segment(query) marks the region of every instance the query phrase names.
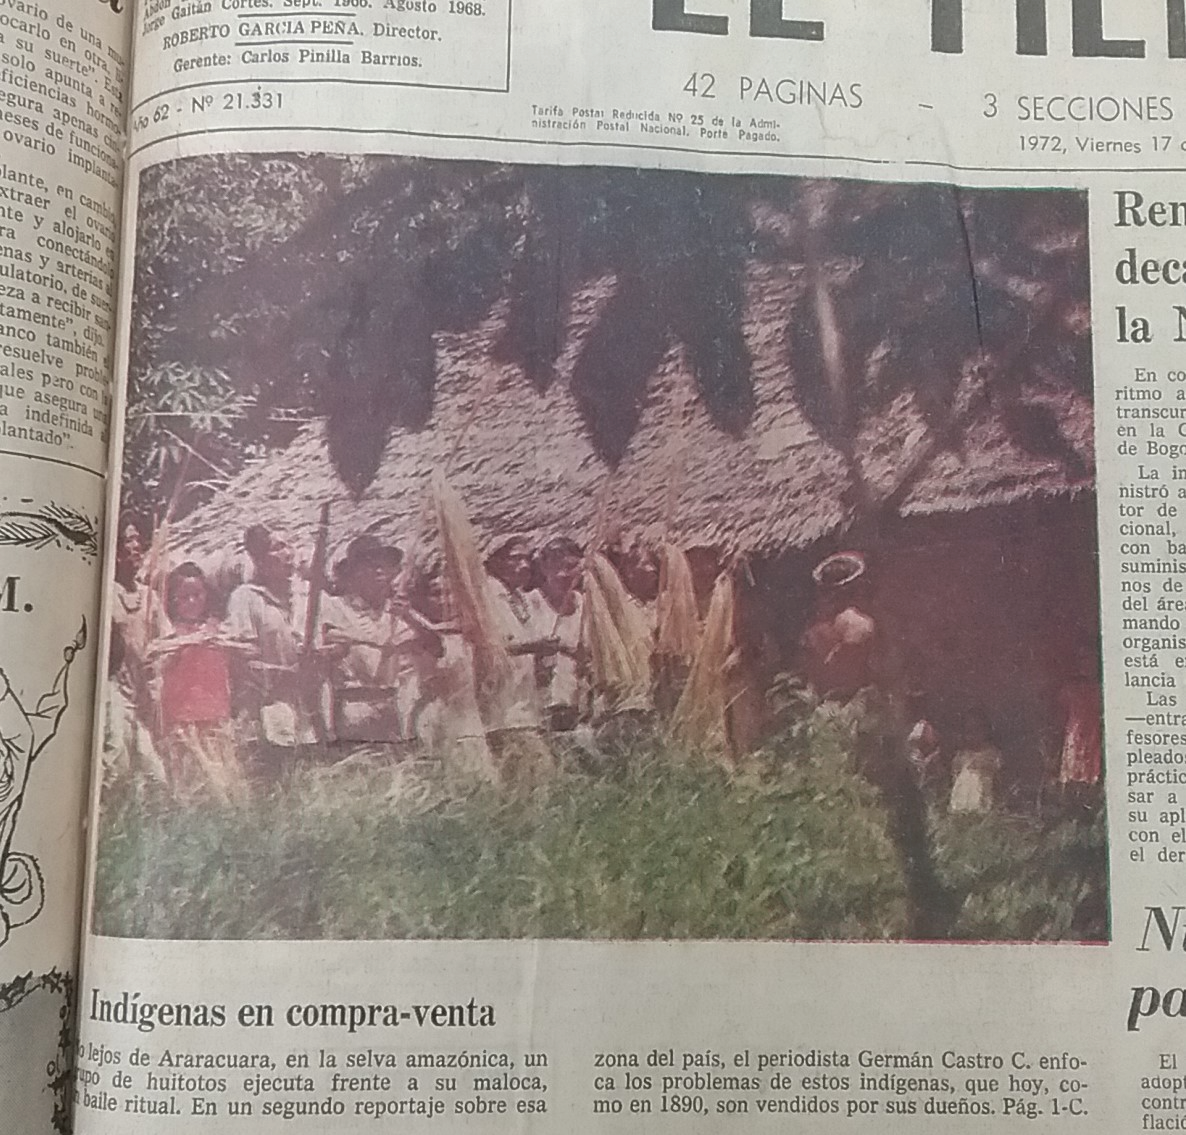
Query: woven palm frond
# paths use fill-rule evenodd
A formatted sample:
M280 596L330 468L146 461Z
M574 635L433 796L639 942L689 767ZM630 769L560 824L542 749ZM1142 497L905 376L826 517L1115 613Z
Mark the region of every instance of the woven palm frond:
M470 521L463 501L440 471L433 474L431 490L441 546L443 574L449 600L474 655L475 676L480 687L489 690L497 687L508 679L511 667L510 658L491 607L486 574L476 533Z
M726 710L728 706L728 664L734 649L734 625L735 587L731 572L724 572L716 581L700 644L687 681L671 720L671 734L694 749L716 748L724 746L726 739Z
M598 687L625 701L645 701L649 696L652 679L651 668L652 645L650 627L642 610L630 597L611 563L601 553L591 556L585 574L584 589L587 604L585 629L594 681Z
M660 578L657 606L658 627L656 649L658 654L691 662L697 652L700 634L700 623L691 567L683 550L669 541L663 545L660 561Z

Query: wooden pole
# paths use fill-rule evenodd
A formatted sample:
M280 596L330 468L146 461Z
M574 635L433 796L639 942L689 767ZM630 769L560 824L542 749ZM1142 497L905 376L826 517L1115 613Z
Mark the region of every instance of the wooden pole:
M316 653L321 596L325 586L327 554L331 504L327 501L321 505L318 528L310 568L309 591L305 615L304 635L301 646L301 683L306 709L312 718L319 741L324 743L327 739L325 725L319 710L316 677Z

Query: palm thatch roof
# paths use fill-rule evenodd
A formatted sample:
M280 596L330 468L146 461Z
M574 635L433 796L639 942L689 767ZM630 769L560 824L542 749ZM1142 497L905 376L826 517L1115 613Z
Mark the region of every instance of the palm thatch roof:
M1081 494L1094 488L1093 419L1089 377L1039 370L1005 382L992 368L969 365L950 384L954 394L941 420L910 388L890 391L880 403L869 397L846 441L829 440L817 427L796 383L795 356L785 313L803 295L803 275L783 265L751 260L745 273L743 333L752 364L753 411L745 425L730 432L709 415L680 345L675 342L638 386L644 393L623 457L614 466L594 447L574 393L573 370L617 284L611 275L594 282L573 296L554 380L542 391L495 349L507 315L502 305L473 331L436 334L437 386L431 417L425 428L393 432L373 483L357 498L347 491L332 469L321 421L306 427L288 448L246 468L210 503L175 525L175 541L191 555L228 547L250 523L280 526L300 545L311 545L320 503L332 499L335 542L365 530L400 543L430 538L429 477L443 468L484 537L518 528L655 545L669 535L686 547L709 546L727 552L769 553L804 546L842 531L871 506L899 516L950 513Z

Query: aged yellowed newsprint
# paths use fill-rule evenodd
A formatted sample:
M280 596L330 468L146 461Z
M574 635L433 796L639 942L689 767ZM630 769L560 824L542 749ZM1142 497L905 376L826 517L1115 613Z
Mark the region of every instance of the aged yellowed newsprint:
M100 619L101 527L106 498L116 314L118 248L131 22L121 4L91 0L46 4L13 0L0 8L0 626L0 1020L0 1127L18 1133L66 1131L73 1111L75 1023L84 864L84 825L92 746L92 709Z
M7 1L0 8L0 457L7 475L0 505L0 865L0 1082L15 1131L108 1135L242 1131L962 1131L1142 1132L1186 1129L1186 716L1179 679L1186 665L1186 5L1182 0L602 0L146 0Z

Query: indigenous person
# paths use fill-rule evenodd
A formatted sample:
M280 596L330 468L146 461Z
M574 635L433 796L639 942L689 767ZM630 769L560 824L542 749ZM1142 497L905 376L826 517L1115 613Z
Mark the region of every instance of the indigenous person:
M656 638L658 621L656 603L659 592L660 576L659 563L655 553L641 547L634 547L615 557L614 561L630 607L629 621L638 634L645 634L650 657L651 688L645 699L636 700L622 708L647 712L653 711L656 662Z
M235 588L228 602L226 626L228 635L250 649L250 659L235 678L236 693L241 693L243 710L255 725L272 761L279 760L283 753L314 740L312 726L303 704L300 639L294 625L293 598L293 555L287 540L279 532L267 531L267 538L251 546L252 580Z
M883 631L869 609L865 556L848 550L826 557L812 573L817 587L816 611L802 638L803 666L808 681L828 713L851 730L858 770L881 792L889 812L889 831L902 859L908 894L909 935L924 938L940 934L950 901L936 877L924 803L906 754L906 730L900 703L901 678L897 674L893 653Z
M534 590L533 547L524 534L512 534L495 541L487 555L485 566L489 579L492 610L512 660L512 677L491 716L490 723L492 729L524 728L539 729L542 716L536 681L535 656L554 653L559 643L546 632L550 629L540 594Z
M514 533L495 539L485 559L493 615L510 657L509 675L495 689L482 692L482 709L487 728L488 741L499 769L500 780L529 787L549 771L553 763L551 752L541 736L542 712L536 677L536 657L556 654L560 643L550 632L555 617L549 622L539 593L531 590L534 579L532 545L526 534Z
M939 734L927 715L924 703L924 696L918 691L911 691L907 697L907 719L911 723L907 738L907 756L916 782L925 802L932 807L940 801L940 786L943 774L941 764L942 755Z
M726 667L728 683L727 732L730 754L736 759L758 747L769 728L772 710L766 695L779 669L779 651L771 631L782 612L775 608L766 589L755 581L752 570L748 565L740 565L735 571L737 582L735 614L733 622L734 646Z
M134 766L132 740L136 726L134 711L122 689L118 677L124 667L125 651L122 635L118 627L113 625L110 637L106 680L103 686L104 704L102 767L104 785L131 772Z
M127 654L120 628L113 624L109 644L107 680L104 684L105 692L102 769L104 785L128 776L143 776L159 783L167 781L166 772L151 731L141 716L134 701L128 676Z
M1059 702L1064 717L1058 779L1068 794L1081 795L1099 782L1102 770L1102 693L1098 670L1098 661L1093 651L1084 649L1077 657L1075 671L1059 691Z
M148 682L144 662L148 644L156 631L156 620L152 617L150 589L144 578L146 567L146 541L139 522L128 516L122 523L116 549L112 606L112 626L123 642L123 661L121 666L128 696L137 711L147 716L150 703Z
M241 794L243 782L231 729L230 665L227 644L213 615L214 600L208 581L199 565L189 560L171 571L166 583L166 611L171 627L170 633L153 643L152 653L160 660L159 712L166 753L168 779L176 792L208 791L225 800Z
M604 751L626 753L654 726L657 616L655 606L659 581L658 563L647 549L615 547L590 559L587 591L582 593L585 623L582 647L588 654L585 660L598 745Z
M636 546L626 550L612 553L610 557L616 568L623 584L639 608L647 613L647 619L653 630L656 619L654 609L659 590L660 574L658 561L654 553L644 548Z
M367 533L352 540L342 561L336 566L340 595L326 597L320 614L324 644L335 651L331 681L333 697L333 733L339 741L394 743L412 738L406 723L417 695L413 654L427 629L411 623L404 603L398 611L393 593L402 561L400 550ZM434 636L437 650L440 637Z
M582 567L582 551L575 542L565 537L554 537L545 543L538 553L540 576L539 593L543 601L541 612L544 622L551 621L547 636L555 640L556 652L536 654L536 679L541 694L546 723L554 731L571 731L580 719L583 688L582 648L583 598L579 590Z
M144 580L146 542L139 521L125 514L117 539L111 609L111 634L106 691L104 774L114 776L131 772L145 772L157 780L163 779L164 770L156 751L149 725L153 719L151 686L145 657L154 622L150 617L150 591Z
M949 810L954 813L988 813L994 808L997 781L1003 762L1002 753L992 742L990 725L984 713L978 710L968 714L964 731L963 743L952 760L952 785Z
M663 717L670 717L679 703L700 643L701 622L692 569L685 551L669 541L661 549L655 607L654 698L656 710Z
M116 550L114 576L116 601L113 607L113 619L121 626L133 616L141 614L144 608L146 592L142 575L145 559L145 540L139 524L134 518L126 517L121 524Z
M894 725L891 719L891 705L883 671L884 649L877 624L867 609L866 562L859 552L841 552L825 558L812 573L817 587L816 610L802 638L803 667L807 681L824 707L853 732L857 768L875 782L891 773L886 751L893 739Z
M845 552L828 557L815 570L813 576L818 586L816 612L804 634L802 643L807 680L823 702L847 702L863 690L875 687L878 683L875 667L875 650L878 644L878 627L872 616L864 610L862 581L866 570L864 556Z
M443 576L438 564L419 571L413 581L410 597L413 609L440 637L441 651L419 650L414 654L414 663L418 670L418 699L411 716L411 725L417 739L427 752L441 760L447 775L456 780L493 782L497 780L496 769L479 708L471 647L457 626L449 625Z
M248 527L243 534L241 548L230 552L223 552L203 559L200 563L210 594L211 610L213 614L222 615L225 611L229 597L238 586L254 580L254 562L267 554L270 533L266 526L257 524Z

